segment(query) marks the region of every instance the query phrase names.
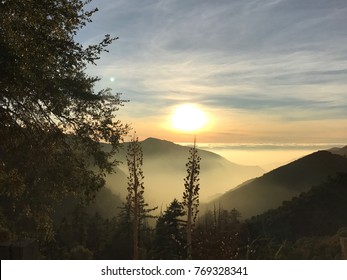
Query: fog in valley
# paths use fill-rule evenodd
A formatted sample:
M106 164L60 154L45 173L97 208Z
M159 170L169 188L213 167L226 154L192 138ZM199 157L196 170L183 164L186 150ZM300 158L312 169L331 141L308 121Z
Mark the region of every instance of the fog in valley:
M143 165L145 193L145 200L151 206L156 206L165 208L174 198L181 200L184 188L184 178L187 176L186 165L189 155L189 147L178 145L167 141L149 138L142 142L143 154ZM240 165L229 161L217 154L208 151L198 150L201 157L200 184L200 200L202 203L211 200L249 179L260 176L264 173L263 169L257 166L252 166ZM125 198L127 191L127 176L128 172L126 158L126 145L125 143L116 158L122 162L118 167L115 173L107 176L107 181L106 186L111 189L114 194L119 194L121 198Z

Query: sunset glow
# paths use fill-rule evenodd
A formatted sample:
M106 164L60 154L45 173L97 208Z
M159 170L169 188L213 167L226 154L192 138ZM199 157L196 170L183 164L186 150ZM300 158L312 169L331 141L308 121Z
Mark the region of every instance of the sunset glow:
M96 67L88 67L89 74L101 77L98 88L110 88L115 92L123 92L123 98L130 101L118 113L119 119L131 124L141 138L154 137L175 142L189 142L191 138L190 132L199 133L199 142L212 143L299 143L313 144L320 143L343 143L347 141L346 119L347 93L346 73L347 63L345 57L347 42L344 27L347 22L345 1L302 1L298 0L282 1L267 0L261 1L224 1L220 2L204 0L198 4L194 1L158 1L135 4L131 1L99 1L100 13L94 14L92 27L87 27L79 32L78 39L82 44L97 43L100 35L106 32L120 38L117 43L109 46L109 53L101 58ZM192 114L181 108L182 104L192 104L202 112L192 118Z
M186 131L186 132L191 131L196 131L201 129L205 126L207 122L207 118L205 113L200 109L196 106L191 104L185 104L176 108L172 116L172 126L175 130Z

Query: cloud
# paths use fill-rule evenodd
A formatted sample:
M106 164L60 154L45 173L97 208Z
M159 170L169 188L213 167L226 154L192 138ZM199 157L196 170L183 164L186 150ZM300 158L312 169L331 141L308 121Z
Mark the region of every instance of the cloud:
M139 118L152 117L181 102L195 102L210 106L212 110L238 110L256 114L270 113L278 116L278 121L338 119L346 118L347 96L347 36L345 27L347 23L347 4L345 0L251 0L235 1L223 0L219 1L205 0L169 0L165 1L151 0L137 1L133 0L105 1L95 1L101 12L95 14L94 22L79 35L78 39L87 43L98 41L105 32L121 38L110 47L110 53L104 55L98 66L89 69L90 73L102 77L101 87L110 86L124 93L124 97L136 105L136 113L130 111L128 115L135 114ZM110 77L114 77L116 82L110 83Z

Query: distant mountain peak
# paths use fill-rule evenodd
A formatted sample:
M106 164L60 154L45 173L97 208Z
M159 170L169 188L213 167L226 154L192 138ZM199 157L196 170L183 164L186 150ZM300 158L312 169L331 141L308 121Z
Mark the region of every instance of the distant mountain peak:
M143 171L145 175L146 185L146 198L151 204L158 205L162 203L169 203L172 199L181 197L182 193L182 187L184 187L184 179L187 175L186 164L188 160L190 147L152 137L141 141L143 152ZM201 175L200 179L201 187L201 200L209 198L217 193L223 193L232 187L238 185L246 180L262 175L264 172L261 168L253 166L245 166L234 163L215 153L199 149L199 154L202 158L201 163ZM119 153L115 157L124 163L118 167L127 174L126 157L126 149L120 149ZM109 176L108 184L110 187L119 184ZM128 143L124 143L123 147L127 147ZM126 192L126 187L122 189Z
M163 142L174 143L167 140L157 138L153 137L149 137L142 141L143 142Z
M341 148L335 147L328 150L328 151L334 154L336 154L342 156L347 156L347 146L345 146Z

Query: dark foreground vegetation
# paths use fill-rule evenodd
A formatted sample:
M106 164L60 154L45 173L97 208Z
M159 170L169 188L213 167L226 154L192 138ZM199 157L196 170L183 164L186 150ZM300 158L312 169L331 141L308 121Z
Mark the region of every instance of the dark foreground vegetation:
M29 258L48 259L342 259L339 240L345 233L344 229L347 225L347 173L341 173L306 191L276 209L248 219L243 219L242 212L229 205L214 204L212 210L199 214L199 193L200 157L195 146L190 149L186 166L186 177L182 178L182 198L175 199L157 216L152 214L157 205L151 206L146 203L143 179L141 146L135 137L127 152L127 161L129 173L126 199L122 200L105 187L105 176L113 171L117 164L115 157L120 144L129 131L129 127L117 119L117 111L124 101L108 89L95 92L95 85L100 78L88 76L85 71L88 64L95 64L108 45L117 39L107 35L99 44L84 46L74 41L76 33L89 22L92 15L97 9L87 10L91 1L69 0L29 0L23 1L5 0L0 2L0 257L14 259ZM286 180L294 190L298 186L294 181ZM104 149L102 143L110 143L109 149Z
M100 43L84 47L75 41L75 36L79 30L89 22L92 15L96 10L86 10L89 1L70 0L44 1L31 0L21 1L6 0L0 2L0 203L0 228L2 241L6 242L33 238L40 241L40 245L54 240L56 234L53 221L54 206L72 196L85 203L92 200L105 183L105 174L112 171L116 163L113 158L121 140L127 133L129 128L117 119L117 111L123 103L119 94L112 94L109 89L95 91L95 85L100 78L88 76L85 72L87 65L95 64L110 43L116 39L106 35ZM110 143L110 149L106 151L102 149L101 142Z
M241 214L235 209L230 211L221 209L216 205L215 209L200 216L192 233L192 259L339 259L343 258L340 243L340 237L344 236L347 225L347 174L343 173L313 188L309 191L284 203L278 208L244 221ZM55 240L43 246L42 257L57 259L133 259L132 229L131 222L121 215L113 218L106 218L86 207L70 205L71 213L57 222ZM145 259L187 259L184 213L182 204L175 199L159 217L155 219L155 225L150 227L150 220L140 226L139 257Z
M340 243L340 238L346 236L347 218L347 173L342 173L320 185L313 187L310 191L283 203L278 209L271 210L248 220L243 220L241 214L235 209L228 211L217 206L212 210L200 215L192 232L192 259L343 259ZM54 224L54 238L48 242L41 243L37 258L47 259L133 259L133 229L132 220L118 209L118 214L112 218L107 211L102 212L100 206L107 204L111 207L107 210L114 211L117 205L122 205L120 199L105 189L92 205L82 206L76 199L67 199L62 206L57 208ZM138 258L143 259L187 259L186 227L184 206L175 198L170 205L157 218L147 218L142 221L139 229ZM6 233L2 228L1 237L6 238Z

